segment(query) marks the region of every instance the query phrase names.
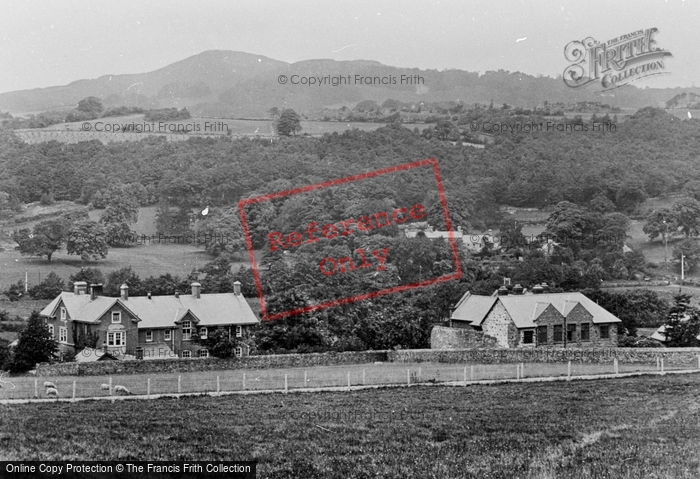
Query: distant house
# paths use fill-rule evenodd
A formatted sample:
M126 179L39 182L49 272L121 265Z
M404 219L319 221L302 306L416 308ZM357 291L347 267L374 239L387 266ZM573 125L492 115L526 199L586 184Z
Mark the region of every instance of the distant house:
M102 285L91 285L90 294L87 293L87 282L75 282L74 292L63 292L41 311L50 332L59 344L59 349L65 352L76 350L75 340L81 335L98 334L97 348L120 359L131 355L146 359L177 357L185 358L198 357L207 357L209 353L206 348L192 341L194 334L204 338L218 329L226 330L230 338L238 339L237 356L247 355L249 351L247 344L251 328L261 323L240 291L240 283L234 283L234 293L201 294L201 284L194 282L190 295L175 293L174 295L129 297L127 285L122 285L120 297L106 297L99 294Z
M455 328L473 328L496 340L499 346L507 348L564 347L617 347L618 326L622 321L581 293L545 293L546 286L536 286L529 292L517 284L511 292L503 286L491 296L474 295L468 292L458 302L450 319L450 325Z
M413 238L422 235L430 239L440 238L449 239L450 235L455 239L458 245L461 245L469 251L474 252L479 252L488 244L492 244L495 251L501 247L498 243L498 237L493 235L492 232L486 233L477 233L471 234L463 232L462 227L458 226L456 230L452 231L445 231L435 230L426 222L417 222L398 226L403 231L405 236L409 238Z

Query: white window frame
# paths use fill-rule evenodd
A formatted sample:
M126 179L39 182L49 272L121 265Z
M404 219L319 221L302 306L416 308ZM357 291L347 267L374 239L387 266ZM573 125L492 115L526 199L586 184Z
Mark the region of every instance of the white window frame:
M238 325L236 327L236 332L235 334L237 338L243 337L243 333L242 326Z
M114 323L121 323L122 321L121 316L121 312L117 311L113 311L112 313L111 311L111 322ZM115 318L116 316L117 320L115 322Z
M152 330L149 330L145 331L145 340L148 342L152 342L153 340L153 332Z
M51 338L53 339L55 338L54 333L54 326L55 325L51 324L46 325L48 326L49 333Z
M60 310L60 318L62 321L66 321L67 317L67 311L65 307L61 307Z
M207 339L208 337L208 328L206 327L201 327L198 332L200 337L200 339Z
M65 327L60 327L59 330L59 342L66 343L67 343L67 328Z
M209 352L207 348L203 348L198 351L198 357L203 358L208 358L209 356Z
M168 329L169 330L165 330L164 335L164 340L167 341L171 341L172 335L172 331Z
M113 347L118 347L125 346L126 340L125 336L125 332L121 331L114 332L107 332L107 345Z
M235 348L235 356L238 357L242 357L242 346L241 348L240 346Z
M191 351L189 350L182 350L181 353L181 357L183 358L187 358L187 359L191 358Z
M182 324L182 339L185 340L191 340L192 329L192 325L191 321L187 320L189 321L183 321Z

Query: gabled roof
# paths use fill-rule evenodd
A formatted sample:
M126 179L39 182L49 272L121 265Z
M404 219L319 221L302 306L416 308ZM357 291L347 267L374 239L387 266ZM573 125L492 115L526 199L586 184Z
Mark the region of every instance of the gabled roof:
M453 314L451 319L470 321L471 326L480 326L496 302L500 301L511 317L517 328L533 328L537 326L535 320L551 305L564 316L568 315L578 303L591 314L593 324L618 323L622 321L581 293L575 292L573 293L549 293L499 296L485 296L466 294L460 301L457 308Z
M62 301L71 319L86 322L95 322L117 303L140 320L139 328L161 328L174 327L188 312L198 320L198 326L241 325L256 324L260 322L244 297L233 293L203 294L198 298L191 295L170 296L154 296L150 298L143 296L130 297L126 300L101 296L91 300L90 294L78 294L63 292L39 313L45 316L53 316Z

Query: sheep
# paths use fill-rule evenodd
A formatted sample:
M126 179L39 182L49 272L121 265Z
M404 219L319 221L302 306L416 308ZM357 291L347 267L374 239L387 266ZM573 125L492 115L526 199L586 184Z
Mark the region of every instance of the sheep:
M48 387L46 391L47 396L51 397L55 397L58 398L59 396L58 390L55 388Z
M57 389L56 385L52 382L47 381L42 385L46 388L52 388Z
M101 390L108 390L110 389L110 385L105 383L104 383L102 384L101 385Z
M120 385L115 385L113 391L118 395L129 395L131 394L128 389L124 386Z

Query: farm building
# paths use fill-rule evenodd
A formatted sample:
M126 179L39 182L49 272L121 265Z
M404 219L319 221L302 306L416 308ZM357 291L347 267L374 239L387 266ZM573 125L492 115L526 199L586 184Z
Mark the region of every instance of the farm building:
M482 332L484 336L494 339L499 347L511 348L558 347L617 347L617 329L621 320L581 293L547 293L548 287L544 284L535 286L530 292L519 285L514 286L510 292L504 285L491 296L472 295L469 291L458 302L450 319L450 327L455 328L466 328Z
M204 340L217 329L224 329L237 343L235 354L240 357L249 353L248 340L251 328L261 323L240 291L240 283L234 283L234 293L202 294L200 284L195 282L189 295L175 293L174 295L129 297L127 285L121 285L121 297L108 297L100 295L101 285L92 285L88 295L86 282L75 282L74 292L63 292L39 313L44 316L50 332L57 341L62 352L74 351L81 339L97 336L97 348L120 359L132 356L147 359L207 357L210 351L192 339L195 334Z

